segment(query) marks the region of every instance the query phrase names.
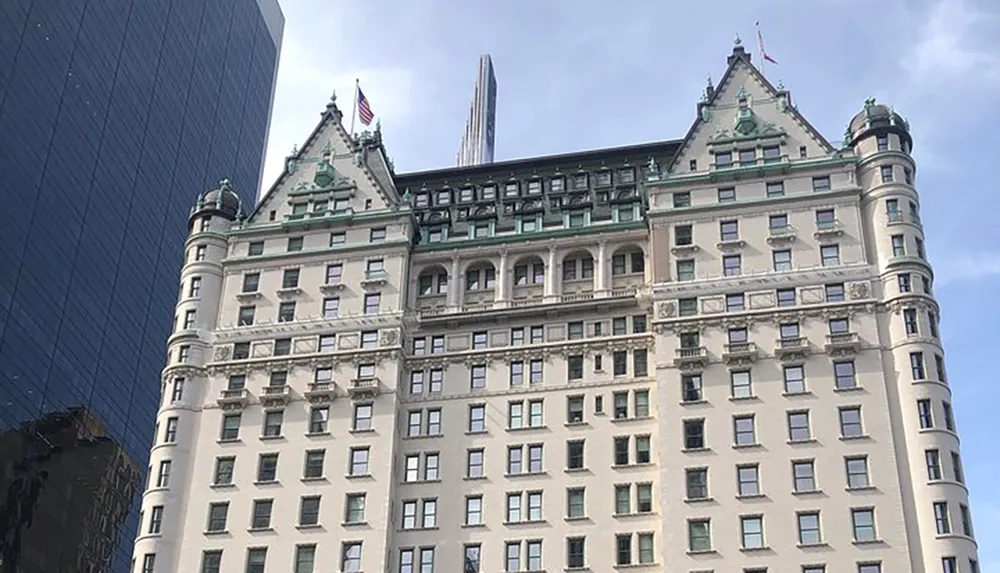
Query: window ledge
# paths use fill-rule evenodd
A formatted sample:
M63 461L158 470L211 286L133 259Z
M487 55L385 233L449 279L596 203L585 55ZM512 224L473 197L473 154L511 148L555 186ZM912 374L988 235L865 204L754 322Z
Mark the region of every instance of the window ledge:
M307 432L305 435L308 437L319 437L328 436L332 434L328 431L324 431L320 432Z
M967 486L962 482L956 480L950 479L939 479L935 480L928 480L926 485L953 485L961 488L967 490Z
M481 529L486 527L485 523L479 523L477 524L463 524L462 523L461 528L466 529Z
M565 473L572 473L570 474L579 473L586 473L590 472L589 468L585 467L580 467L578 468L568 468L564 469Z
M758 396L752 395L753 396L737 397L733 397L731 396L728 400L731 402L753 402L761 400Z
M870 436L866 434L863 434L855 436L842 436L838 439L845 442L854 441L864 441L871 440Z
M236 487L234 483L227 483L223 484L210 484L209 488L214 489L225 489L234 488Z
M851 543L856 546L877 545L881 545L885 543L883 539L877 539L873 540L853 540Z
M465 481L483 481L488 478L484 475L480 476L466 476L462 478ZM408 483L428 483L430 480L421 480L423 481L411 482L405 482ZM435 481L441 481L439 480L432 480Z
M683 501L686 503L691 504L706 503L715 501L713 497L706 497L702 498L685 498Z
M305 483L324 482L328 481L325 476L308 476L303 478L302 476L301 481Z
M443 434L427 434L423 435L409 435L401 437L404 440L411 440L415 441L422 440L430 440L444 437Z
M657 567L659 565L653 561L648 563L619 564L612 565L616 569L633 569L653 567Z
M254 485L259 486L263 486L280 485L280 482L276 479L271 480L257 480L253 482Z
M511 527L525 526L527 527L548 524L547 520L541 519L532 520L528 519L529 520L513 521L505 521L502 523L506 526Z
M630 519L648 517L657 515L657 513L652 511L646 512L617 513L612 514L612 517L616 519Z
M352 429L348 432L353 435L357 435L374 434L375 432L374 428L367 428L363 429ZM314 435L329 435L329 432L323 432L325 433L311 434L306 434L311 436Z
M365 473L363 474L346 474L344 479L352 480L371 479L373 476L369 473Z
M878 490L875 486L868 485L870 486L852 487L846 487L844 491L851 492L869 492Z
M227 535L230 533L226 528L221 530L208 530L204 531L204 535L209 536L214 536Z
M484 430L469 430L465 432L465 435L470 436L482 436L489 435L489 432L487 430L483 429Z
M509 473L505 473L506 478L519 478L542 477L547 476L549 472L543 471L537 471L535 472Z
M251 527L246 530L251 533L257 533L272 532L275 530L271 527L261 527L259 528Z
M614 464L610 467L615 470L623 470L638 469L647 468L653 466L653 462L649 461L647 462L642 462L623 464Z
M571 428L580 427L585 427L591 425L587 422L582 420L581 421L567 422L563 426Z
M353 522L345 521L341 523L342 527L352 528L367 527L370 525L367 521L359 521Z
M242 443L242 440L239 438L230 438L232 439L225 438L221 438L217 440L217 444L229 444ZM166 445L165 443L161 445ZM175 444L170 444L173 445Z
M279 441L284 439L285 437L282 435L261 435L260 438L261 441Z
M404 532L427 531L435 531L440 528L437 526L433 526L429 527L423 527L401 528L396 529L399 532Z
M506 428L506 431L512 433L528 432L538 430L547 430L549 426L545 425L540 425L538 426L534 426L510 427Z
M817 543L798 543L796 546L800 549L807 550L813 548L826 548L830 547L829 543L825 542L821 542Z
M612 418L612 423L620 424L624 424L654 420L655 418L649 415L644 416L637 416L618 418Z
M738 450L751 449L749 450L762 448L762 444L758 443L754 443L752 444L733 444L731 448Z
M700 400L681 401L680 404L682 406L692 406L703 405L708 404L708 401L704 399L698 399Z
M781 396L791 398L813 396L813 392L807 390L800 392L783 392Z
M714 549L705 549L703 550L688 550L685 552L689 555L718 555L718 551Z
M763 545L765 546L751 548L743 547L740 548L740 551L744 553L751 553L766 552L771 550L770 546Z
M574 517L566 517L565 516L564 521L569 522L577 522L590 521L590 518L587 516L576 516Z
M950 539L972 541L970 542L977 543L973 537L960 533L954 532L953 533L943 534L936 534L934 539L942 540L946 540ZM158 536L160 534L151 534L154 536Z
M761 493L751 494L737 495L735 499L742 500L749 500L764 499L768 497L765 494Z
M316 524L308 524L304 525L300 524L295 526L296 529L301 531L305 530L305 531L309 530L322 529L322 525L318 523Z
M809 438L807 439L802 439L788 440L787 444L792 446L801 445L814 445L819 443L816 438Z
M699 448L686 448L682 449L682 452L691 454L698 453L711 452L712 449L708 447L701 447Z
M819 489L815 489L811 490L807 490L797 491L794 490L791 492L793 496L817 496L823 494L823 490Z
M840 393L863 392L864 388L860 386L855 386L851 387L836 387L832 390L835 392Z

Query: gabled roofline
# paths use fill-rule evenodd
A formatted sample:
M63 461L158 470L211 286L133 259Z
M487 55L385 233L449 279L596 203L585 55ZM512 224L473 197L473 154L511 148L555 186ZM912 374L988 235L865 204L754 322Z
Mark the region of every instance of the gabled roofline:
M835 147L796 109L791 104L789 91L775 87L759 70L752 62L752 57L738 41L727 60L728 64L726 70L715 88L711 89L709 97L704 101L698 103L696 118L682 140L680 145L666 168L667 173L671 171L703 121L700 113L703 108L715 105L722 92L722 88L731 78L737 65L742 62L746 65L751 75L773 93L786 95L789 99L789 107L801 122L808 132L825 146L828 153L836 151Z

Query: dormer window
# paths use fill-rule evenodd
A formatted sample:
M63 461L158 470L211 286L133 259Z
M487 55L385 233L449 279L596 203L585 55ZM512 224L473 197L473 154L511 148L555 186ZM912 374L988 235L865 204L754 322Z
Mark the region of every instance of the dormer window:
M528 182L527 191L528 195L536 195L541 194L542 190L542 184L541 180L533 180Z
M433 243L442 242L444 239L444 231L441 227L427 230L427 242Z
M568 215L567 222L567 227L572 228L583 228L587 223L588 218L587 213L583 212L576 212Z
M451 201L451 194L449 190L439 190L436 195L436 205L449 205Z
M471 230L472 238L485 238L491 236L491 224L487 221L477 221L471 226Z
M728 168L732 167L733 163L733 159L732 152L721 152L715 154L715 166L717 169Z
M536 216L529 216L522 218L521 223L521 229L520 229L522 233L535 232L540 229L539 221Z
M690 160L689 161L689 171L693 172L697 171L697 161L696 159L692 159Z
M460 201L464 203L471 202L474 200L474 188L463 188L460 192Z
M564 190L564 179L561 177L555 177L550 182L550 190L554 192L560 192Z
M326 211L328 207L328 201L315 201L313 204L313 213L322 213Z
M350 199L335 199L333 207L333 211L336 213L344 213L350 210Z
M610 171L601 171L596 174L596 184L600 186L606 186L611 185L611 175Z
M635 205L633 204L629 204L627 205L617 205L615 209L615 215L617 222L630 222L636 220Z
M495 185L486 185L482 190L482 200L487 201L491 201L496 199L497 189Z
M429 197L426 193L422 193L415 196L415 206L420 207L427 207L429 204Z
M519 193L519 184L516 182L510 182L505 185L504 196L507 197L517 197Z
M581 173L583 174L578 174L573 177L573 186L574 190L588 189L588 177L586 173Z
M308 208L307 203L297 203L292 205L292 210L291 212L292 216L299 216L303 215L307 212Z
M765 163L770 163L780 161L781 157L780 146L769 146L763 148L763 159Z
M739 161L741 166L745 166L752 165L756 164L757 158L755 149L744 149L739 151Z

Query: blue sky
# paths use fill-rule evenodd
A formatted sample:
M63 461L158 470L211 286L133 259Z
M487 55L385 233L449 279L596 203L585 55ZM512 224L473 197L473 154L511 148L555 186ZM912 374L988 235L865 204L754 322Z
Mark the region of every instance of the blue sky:
M282 157L309 134L334 88L342 108L349 116L354 79L358 78L378 118L398 172L452 166L472 96L478 55L492 53L498 79L497 160L682 137L694 119L695 105L708 76L718 80L737 33L755 51L754 21L760 20L770 56L780 63L765 70L772 82L783 81L801 111L830 141L840 142L847 122L869 95L896 107L911 123L928 248L935 269L950 378L954 393L983 571L1000 570L1000 547L984 541L1000 539L1000 495L990 487L1000 476L1000 465L988 422L1000 400L1000 386L990 361L1000 345L1000 330L988 326L999 316L993 298L1000 298L1000 250L995 217L985 205L998 203L987 176L998 163L994 134L1000 126L1000 1L987 0L716 0L712 2L666 2L662 0L380 0L282 0L287 21L265 175L266 187L281 169Z

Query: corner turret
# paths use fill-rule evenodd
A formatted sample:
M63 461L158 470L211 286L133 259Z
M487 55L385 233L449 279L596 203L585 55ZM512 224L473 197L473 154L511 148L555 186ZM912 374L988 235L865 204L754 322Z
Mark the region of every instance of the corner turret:
M868 98L865 102L863 109L853 117L848 126L846 135L850 145L854 145L861 139L874 135L884 135L892 133L898 136L902 145L908 150L912 148L912 139L909 132L909 124L904 118L890 107L883 104L877 104L875 98Z
M229 221L233 221L243 217L241 200L233 191L228 179L223 179L219 184L218 188L207 191L199 196L191 211L188 224L190 230L195 222L198 218L217 216Z

